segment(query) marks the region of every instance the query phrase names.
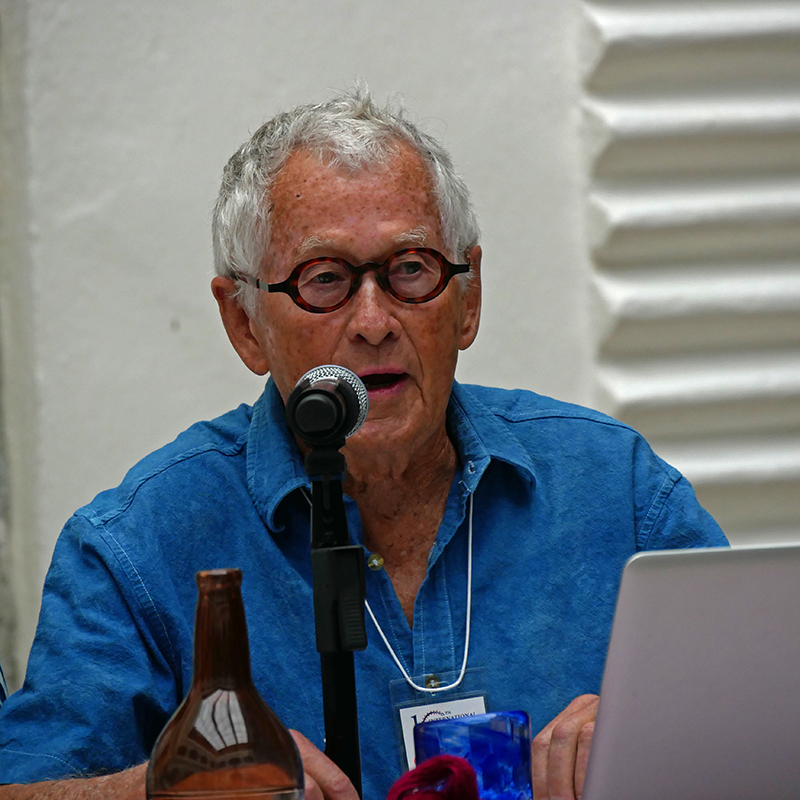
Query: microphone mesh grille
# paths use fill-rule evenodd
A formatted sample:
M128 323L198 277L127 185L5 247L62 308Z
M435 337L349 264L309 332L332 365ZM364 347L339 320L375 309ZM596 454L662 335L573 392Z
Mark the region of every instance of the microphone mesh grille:
M359 408L358 417L349 431L345 434L346 438L358 431L366 419L369 408L369 400L367 391L363 382L354 372L338 365L321 365L304 374L300 381L307 381L311 385L320 380L329 379L339 379L349 383L356 395Z

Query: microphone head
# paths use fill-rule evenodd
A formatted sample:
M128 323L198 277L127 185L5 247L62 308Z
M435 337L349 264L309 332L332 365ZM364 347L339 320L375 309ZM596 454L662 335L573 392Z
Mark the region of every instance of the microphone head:
M286 416L290 429L309 445L329 445L353 435L363 424L367 416L369 405L368 393L361 379L353 371L337 365L323 365L307 371L297 383L286 403Z

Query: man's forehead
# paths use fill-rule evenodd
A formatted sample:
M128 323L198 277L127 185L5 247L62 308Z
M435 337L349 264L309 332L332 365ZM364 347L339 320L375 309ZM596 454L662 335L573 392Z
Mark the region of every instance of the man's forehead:
M334 253L341 244L339 240L332 237L317 236L312 234L307 236L302 239L296 251L296 258L300 261L330 252ZM430 234L425 226L421 225L406 231L401 231L392 237L393 244L397 250L409 247L420 247L427 246L430 241Z
M373 260L405 247L424 246L441 247L439 209L430 175L416 151L404 145L387 154L388 160L358 170L325 162L312 153L302 150L294 151L278 175L271 193L271 253L298 263L311 258L327 255ZM383 241L377 252L350 253L348 239L364 244L377 235Z
M405 175L415 183L423 186L429 194L433 195L433 183L430 172L417 151L405 142L395 142L382 154L377 154L372 158L351 164L324 152L316 152L303 148L296 149L290 153L281 169L277 172L272 191L273 197L283 192L301 191L303 185L316 182L324 183L331 178L340 178L356 180L380 179L388 175Z

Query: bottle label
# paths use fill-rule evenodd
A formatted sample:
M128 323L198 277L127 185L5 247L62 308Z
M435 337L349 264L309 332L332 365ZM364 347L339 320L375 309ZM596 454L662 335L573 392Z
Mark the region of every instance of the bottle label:
M171 791L155 793L148 796L153 800L304 800L304 791L300 789L282 790L266 789L224 790L214 789L183 791Z

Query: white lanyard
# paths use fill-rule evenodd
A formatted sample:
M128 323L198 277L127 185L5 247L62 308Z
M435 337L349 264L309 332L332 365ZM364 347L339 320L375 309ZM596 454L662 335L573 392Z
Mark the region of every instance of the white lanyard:
M408 685L418 691L431 694L447 691L460 685L465 675L467 665L470 639L471 616L472 580L473 519L473 494L470 494L469 501L467 572L467 592L464 654L461 668L458 678L452 683L445 686L431 687L421 686L415 683L405 670L378 622L367 600L365 598L365 606L376 628L388 651ZM304 486L303 492L310 505L311 500Z

